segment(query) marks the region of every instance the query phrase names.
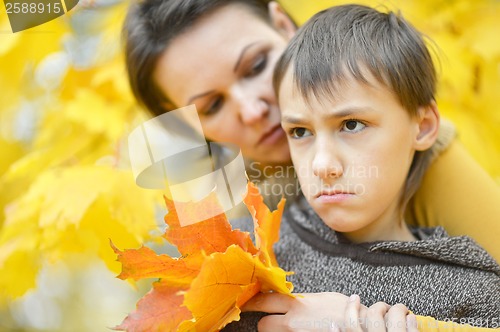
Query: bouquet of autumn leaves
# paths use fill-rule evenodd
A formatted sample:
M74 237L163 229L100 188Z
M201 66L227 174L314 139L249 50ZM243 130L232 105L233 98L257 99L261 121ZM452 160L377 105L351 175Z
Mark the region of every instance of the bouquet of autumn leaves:
M263 199L255 185L249 183L246 197L244 201L253 217L254 225L255 245L248 233L232 229L224 214L187 226L181 226L175 208L190 211L213 208L218 203L214 195L209 196L200 202L175 204L165 197L168 212L164 220L169 226L164 235L167 240L178 248L181 258L173 258L167 255L158 255L152 250L146 247L121 251L112 245L122 266L121 279L160 278L153 285L153 289L138 302L136 311L128 315L122 323L114 330L139 331L218 331L231 322L240 319L240 308L257 293L270 291L291 294L293 285L285 279L290 273L279 268L272 247L279 237L279 230L285 199L281 200L276 210L271 212L263 202Z

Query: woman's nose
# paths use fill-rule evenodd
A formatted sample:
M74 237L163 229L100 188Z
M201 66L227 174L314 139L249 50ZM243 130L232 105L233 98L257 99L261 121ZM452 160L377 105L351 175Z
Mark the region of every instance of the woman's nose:
M259 122L264 118L267 117L270 111L270 106L268 102L259 96L255 94L255 91L248 91L248 89L244 89L239 87L232 90L232 94L235 101L239 110L239 116L242 122L246 125L252 125Z
M257 99L255 100L246 100L241 102L240 112L240 116L243 123L247 125L252 125L259 122L268 115L269 111L269 105L263 100Z

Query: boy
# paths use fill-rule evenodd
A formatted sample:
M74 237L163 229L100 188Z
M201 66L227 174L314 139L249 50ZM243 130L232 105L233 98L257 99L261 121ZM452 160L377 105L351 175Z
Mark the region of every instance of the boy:
M439 113L435 102L436 74L431 57L421 36L407 21L393 13L384 14L366 6L346 5L331 8L316 15L300 29L278 62L275 70L274 83L282 114L282 126L287 133L293 162L300 181L303 197L292 203L282 223L281 237L276 249L278 261L282 268L297 273L290 278L294 285L294 292L312 293L330 291L346 294L358 294L366 306L381 300L391 304L404 303L414 314L486 327L498 327L500 314L500 266L469 237L448 237L442 228L416 229L408 227L402 217L405 206L419 185L422 174L436 152L429 149L436 140L439 123ZM289 305L273 308L269 301L277 301L279 294L272 295L251 306L252 310L286 315L271 315L262 319L259 326L271 330L286 321L309 326L315 322L294 321ZM445 147L446 141L438 146Z

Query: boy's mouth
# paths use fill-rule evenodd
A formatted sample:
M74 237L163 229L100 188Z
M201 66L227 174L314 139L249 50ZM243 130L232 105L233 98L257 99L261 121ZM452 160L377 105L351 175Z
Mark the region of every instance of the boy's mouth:
M315 198L317 198L321 196L326 196L341 195L345 194L346 195L353 195L353 193L347 191L335 189L336 190L323 190L319 192L319 193L315 195Z
M344 201L350 198L355 196L355 194L346 191L338 190L324 190L314 196L314 198L323 203L339 203Z

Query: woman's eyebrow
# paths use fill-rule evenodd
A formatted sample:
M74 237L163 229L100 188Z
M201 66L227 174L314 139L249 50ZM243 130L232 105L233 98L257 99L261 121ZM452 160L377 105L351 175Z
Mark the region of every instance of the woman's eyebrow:
M258 43L258 41L249 44L244 47L240 53L239 57L238 57L237 61L233 70L233 72L235 72L237 71L240 64L246 51L251 47Z
M249 44L244 47L241 52L238 58L234 68L233 71L236 72L247 50L253 46L259 43L259 41L257 41ZM192 103L195 99L201 98L211 94L215 92L215 90L211 90L206 92L195 95L188 99L188 100L186 104L188 105Z
M215 90L211 90L209 91L195 95L188 99L186 105L190 105L196 99L204 97L211 94L215 92Z

